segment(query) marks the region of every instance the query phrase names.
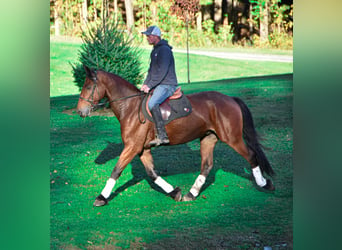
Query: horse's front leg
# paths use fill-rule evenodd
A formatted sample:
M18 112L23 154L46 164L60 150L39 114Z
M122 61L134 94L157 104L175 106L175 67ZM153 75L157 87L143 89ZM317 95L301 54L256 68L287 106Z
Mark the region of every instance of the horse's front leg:
M151 150L149 149L145 149L140 156L141 161L145 167L147 173L151 180L162 189L171 197L176 201L180 201L182 197L181 194L181 189L177 187L175 188L163 179L162 177L158 176L154 169L153 156L152 158Z
M210 134L205 137L201 139L201 149L200 147L201 155L201 172L200 174L195 181L188 194L185 195L182 200L185 201L190 201L195 200L198 196L202 187L204 184L208 175L213 167L213 151L216 144L218 140L215 134Z
M125 168L132 160L137 154L137 153L134 149L134 147L125 147L120 155L119 159L112 172L110 177L107 181L105 186L100 195L95 199L94 206L103 206L107 204L108 203L108 199L114 187L117 180L120 176L122 172Z

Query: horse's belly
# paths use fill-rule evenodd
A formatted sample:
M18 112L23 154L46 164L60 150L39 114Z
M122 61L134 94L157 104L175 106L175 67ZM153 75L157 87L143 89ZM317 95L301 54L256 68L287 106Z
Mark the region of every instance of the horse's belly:
M182 144L202 137L212 128L202 119L200 119L192 114L187 117L181 118L172 122L166 126L166 130L170 139L170 144Z

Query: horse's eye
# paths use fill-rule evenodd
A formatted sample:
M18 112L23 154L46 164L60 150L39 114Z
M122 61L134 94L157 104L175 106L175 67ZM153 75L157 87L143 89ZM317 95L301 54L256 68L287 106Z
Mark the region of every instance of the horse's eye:
M86 89L90 90L91 88L91 86L87 86Z

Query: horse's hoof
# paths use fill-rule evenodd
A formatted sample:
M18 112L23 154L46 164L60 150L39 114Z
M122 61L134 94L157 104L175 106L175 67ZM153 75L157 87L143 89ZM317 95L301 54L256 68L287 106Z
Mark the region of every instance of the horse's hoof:
M93 206L98 207L103 206L108 204L108 200L101 194L95 199L95 203L94 201Z
M173 191L169 193L170 198L171 197L176 201L181 201L182 197L181 190L179 187L176 187Z
M264 189L270 191L274 191L275 189L275 188L271 180L267 179L267 181L266 185L262 187Z
M191 195L193 194L189 192L189 193L185 195L182 199L182 201L192 201L196 199L197 198L193 195Z

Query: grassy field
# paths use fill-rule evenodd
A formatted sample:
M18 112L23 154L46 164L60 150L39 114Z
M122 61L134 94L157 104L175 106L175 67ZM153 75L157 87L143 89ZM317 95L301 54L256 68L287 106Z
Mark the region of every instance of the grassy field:
M250 179L250 170L246 161L223 143L218 143L214 152L214 168L210 174L202 192L197 200L192 202L176 202L162 193L148 178L143 167L138 158L134 159L125 170L114 188L114 199L106 206L97 209L92 206L93 201L101 191L115 164L122 148L119 123L114 116L93 116L82 119L73 111L78 101L75 88L65 89L64 84L72 85L70 70L65 64L68 60L75 60L77 44L52 44L51 49L51 94L51 107L50 120L51 127L50 140L51 144L50 187L51 198L50 215L50 225L51 249L261 249L265 246L270 246L274 249L292 249L292 176L293 172L292 159L292 102L293 98L291 74L273 75L292 72L291 65L272 63L249 67L250 62L223 60L199 56L193 57L193 64L204 65L206 69L194 70L192 84L184 84L182 88L187 93L209 90L216 90L226 94L242 98L251 109L257 130L264 138L263 144L267 147L266 153L277 175L274 179L276 189L275 193L265 193L257 190ZM181 188L184 195L190 189L200 170L199 140L187 144L169 147L161 147L153 150L156 171L170 183ZM185 65L181 55L176 54L177 65ZM207 72L209 65L213 66ZM248 76L263 75L258 77Z
M190 78L191 82L197 82L215 80L220 79L237 78L253 76L259 76L279 74L289 73L293 73L293 63L263 62L221 59L195 55L190 55ZM50 44L50 56L51 60L50 65L50 96L60 96L72 94L78 94L80 91L73 81L71 70L72 70L70 63L74 63L78 62L78 51L80 47L80 43L74 43L58 42L52 41ZM176 71L179 83L187 83L187 71L186 54L182 53L175 53ZM151 48L145 49L143 51L141 58L143 72L146 72L148 68L149 56ZM265 52L264 50L253 50L253 53L260 53ZM241 49L237 49L233 51L241 52Z

